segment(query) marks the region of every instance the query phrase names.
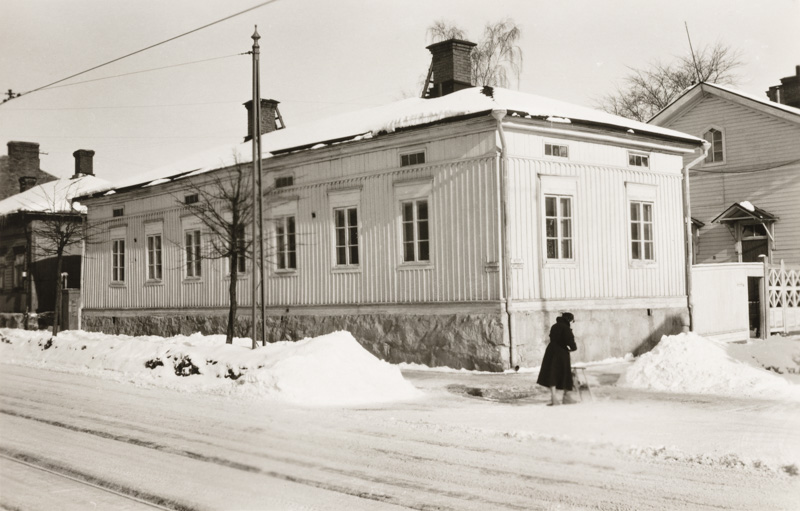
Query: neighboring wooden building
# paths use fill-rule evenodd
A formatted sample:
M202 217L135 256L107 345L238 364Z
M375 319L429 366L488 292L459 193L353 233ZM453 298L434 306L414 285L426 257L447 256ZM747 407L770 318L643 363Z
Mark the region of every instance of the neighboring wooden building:
M447 41L431 48L438 69L431 99L412 98L386 106L280 130L262 136L271 257L266 280L270 340L297 339L341 329L349 330L369 350L385 360L497 370L518 364L538 365L550 326L561 311L572 310L577 317L578 359L594 360L647 349L664 334L681 332L687 316L682 198L683 156L698 154L702 139L541 97L497 88L465 88L470 78L457 76L464 41ZM227 307L228 264L219 260L196 261L194 247L209 243L208 234L186 208L187 180L208 187L237 160L248 162L249 144L242 144L234 158L229 147L117 187L113 192L80 198L89 209L89 224L105 226L105 238L87 248L84 326L133 334L161 334L222 331ZM242 266L239 299L243 316L249 316L251 263ZM454 91L439 98L437 91Z
M692 216L705 224L699 231L696 262L760 262L759 255L766 255L771 262L800 265L800 142L800 109L745 94L730 88L703 82L694 86L653 118L650 123L702 137L713 144L706 160L695 166L690 174Z
M725 86L702 83L692 87L652 119L651 124L678 130L706 139L712 146L705 161L695 166L690 173L691 215L700 222L695 241L695 264L760 262L765 258L770 267L767 277L752 274L752 270L742 267L749 305L749 333L753 336L800 329L800 108L752 96ZM768 96L796 105L800 96L800 76L782 78L782 84L767 91ZM729 334L730 321L722 319L716 329L729 336L740 335L740 330ZM712 295L704 298L708 303L720 303L720 299Z
M86 215L72 209L71 199L77 195L110 188L109 182L93 176L92 159L93 151L80 150L75 152L76 170L72 178L47 180L44 184L34 185L36 178L28 176L21 179L23 190L0 201L0 313L19 313L23 314L53 312L55 304L55 288L58 275L55 257L45 254L41 248L46 242L41 233L43 224L51 223L56 219L68 223L81 223ZM62 272L67 274L67 287L79 290L81 279L81 246L68 248L62 260ZM36 146L36 159L38 163L38 144L24 144Z

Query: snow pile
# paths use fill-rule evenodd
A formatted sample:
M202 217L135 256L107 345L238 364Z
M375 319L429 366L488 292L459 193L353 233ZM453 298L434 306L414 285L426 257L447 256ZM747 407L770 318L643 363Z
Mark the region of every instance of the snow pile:
M69 213L74 212L86 213L86 207L71 204L71 200L76 197L109 189L111 185L108 181L98 178L93 175L84 175L75 179L68 178L51 181L31 188L23 192L8 197L0 202L0 217L21 211L32 212L46 212L50 213L61 212Z
M402 377L399 368L378 359L365 350L348 332L339 332L295 342L278 342L252 351L249 339L236 339L234 345L226 345L224 335L204 336L200 334L167 338L152 336L135 337L76 331L64 331L54 338L46 331L33 332L0 328L0 357L7 363L40 367L192 392L206 392L266 397L303 405L357 405L411 399L419 396L420 392Z
M800 401L800 388L778 375L745 363L730 356L726 351L725 345L704 338L694 333L684 333L673 336L664 336L654 349L638 358L621 376L618 385L626 387L681 393L714 394L742 397L754 397L772 399L788 399Z

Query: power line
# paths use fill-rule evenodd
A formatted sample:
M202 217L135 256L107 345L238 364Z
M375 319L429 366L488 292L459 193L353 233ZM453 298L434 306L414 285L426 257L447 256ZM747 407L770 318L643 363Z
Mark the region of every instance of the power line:
M36 92L67 80L129 57L156 47L193 33L251 11L275 2L279 0L268 0L257 5L189 31L160 42L141 49L80 72L59 80L26 92L20 93L13 93L10 89L8 92L8 98L3 101L0 105L18 97Z
M764 166L759 168L750 168L739 170L718 170L696 169L691 169L691 172L710 174L721 174L725 175L744 174L748 174L762 172L784 167L800 162L800 159L793 160L784 162L773 165Z
M242 55L246 55L250 52L243 52L224 56L205 59L188 62L153 68L114 75L88 80L59 85L54 87L48 87L48 89L52 89L66 87L98 81L121 77L137 74L183 66L228 58Z

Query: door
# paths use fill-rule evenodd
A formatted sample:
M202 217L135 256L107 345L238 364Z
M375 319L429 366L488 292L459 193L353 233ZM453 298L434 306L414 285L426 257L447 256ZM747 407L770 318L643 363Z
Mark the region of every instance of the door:
M748 300L749 322L749 338L760 338L761 318L761 312L760 291L761 277L747 277L748 287Z

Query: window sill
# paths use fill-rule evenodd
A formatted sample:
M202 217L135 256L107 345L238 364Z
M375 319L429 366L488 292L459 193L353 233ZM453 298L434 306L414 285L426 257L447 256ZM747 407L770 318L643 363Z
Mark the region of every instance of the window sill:
M185 277L182 281L183 284L196 284L201 283L203 282L202 277Z
M426 270L433 270L434 268L433 264L428 262L409 262L405 263L401 263L397 268L398 271L403 271Z
M355 267L334 267L331 271L335 274L347 274L362 273L362 269L359 267L353 266Z
M287 270L275 270L272 275L274 277L280 278L293 277L297 277L299 272L295 269L289 269Z
M555 269L564 268L577 268L577 261L573 259L558 260L546 259L543 265L544 268L551 268Z
M655 269L657 266L657 261L629 260L629 269Z
M237 273L237 280L240 280L245 278L249 278L249 276L250 276L248 272L243 272L245 273ZM225 280L230 280L232 275L229 273L224 276Z
M149 280L145 281L144 285L147 286L161 286L164 284L163 280L157 280L153 279L155 280Z
M126 283L121 281L116 281L118 282L111 282L109 285L109 287L114 288L124 288L126 287Z

